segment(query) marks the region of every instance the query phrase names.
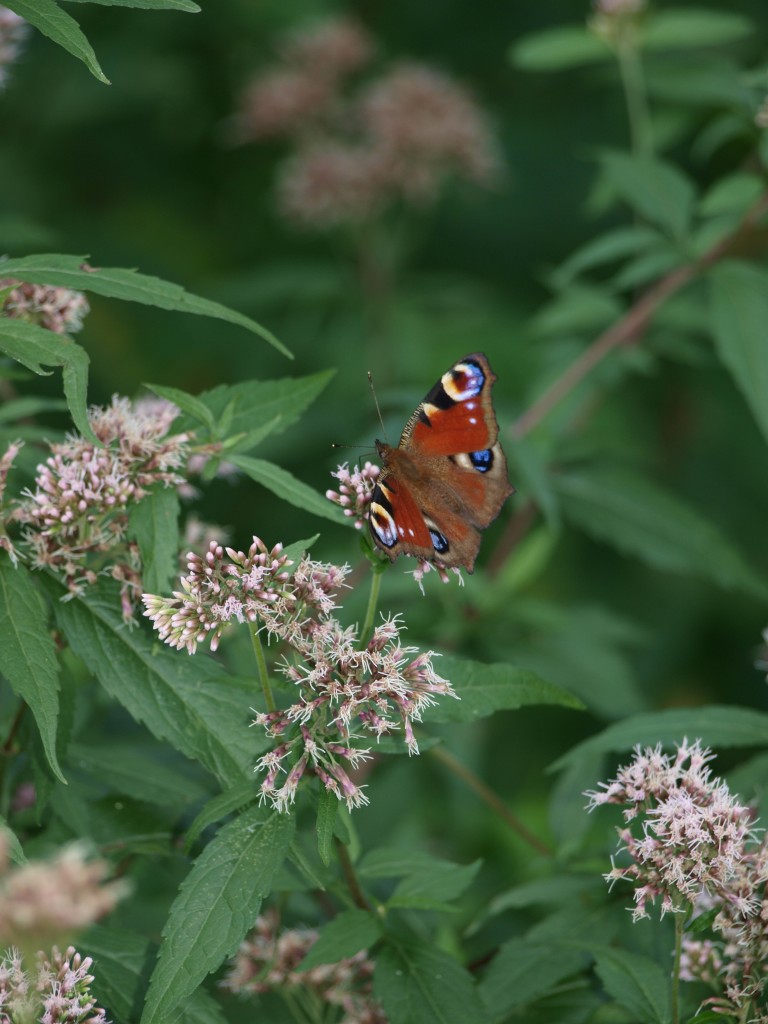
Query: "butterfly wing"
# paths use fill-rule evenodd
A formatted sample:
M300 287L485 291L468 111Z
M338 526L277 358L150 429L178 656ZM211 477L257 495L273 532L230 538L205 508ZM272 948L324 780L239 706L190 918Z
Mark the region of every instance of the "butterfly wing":
M513 491L508 482L506 461L498 440L498 428L492 404L491 389L495 377L485 356L476 352L461 359L445 373L425 397L407 423L397 449L378 444L385 468L371 500L371 531L375 542L393 559L400 553L439 561L447 567L465 565L471 573L480 542L479 530L485 528L497 515L505 499Z

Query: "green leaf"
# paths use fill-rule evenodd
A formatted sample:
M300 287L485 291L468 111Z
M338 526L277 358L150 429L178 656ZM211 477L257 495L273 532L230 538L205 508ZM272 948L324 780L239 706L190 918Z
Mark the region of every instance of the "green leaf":
M603 155L600 161L607 179L619 195L624 200L641 216L679 241L684 239L688 231L695 192L691 183L675 165L650 157L616 153Z
M374 981L374 995L384 1008L388 1024L486 1024L490 1020L471 976L456 960L438 948L395 943L384 946L377 954Z
M65 0L69 3L94 3L107 6L120 6L152 10L176 10L191 13L198 13L202 9L192 0Z
M660 569L712 580L724 587L738 589L762 597L766 595L766 585L752 570L734 546L707 520L674 496L644 478L617 467L592 467L558 475L556 484L561 496L563 514L591 535Z
M219 665L201 652L192 659L185 653L172 651L121 620L119 594L115 586L103 584L89 588L88 592L65 602L59 600L67 591L56 581L45 577L46 586L55 602L56 617L73 650L96 676L109 694L123 705L137 721L143 722L158 739L166 740L176 749L204 765L227 787L243 780L256 750L253 736L248 733L248 709L255 696L252 687L225 675Z
M176 311L208 316L236 324L260 336L289 358L294 358L289 350L265 328L250 318L213 301L196 296L179 285L126 268L95 268L88 265L86 256L76 256L61 254L41 254L15 259L0 261L0 274L35 283L61 286Z
M47 760L52 771L59 780L66 782L57 758L56 741L59 706L59 669L54 642L50 634L45 606L28 570L20 563L15 569L6 551L0 551L0 635L2 639L2 661L0 669L16 695L27 704L35 719Z
M742 172L729 175L717 181L709 190L702 199L699 205L699 212L704 216L718 216L725 213L737 212L742 213L757 200L764 190L763 179L757 175ZM722 263L716 267L716 271L722 268Z
M79 432L94 443L99 443L91 430L87 415L87 391L89 358L87 352L66 335L60 335L34 324L6 317L0 317L0 351L39 375L47 375L44 366L62 366L63 386L72 418Z
M565 690L542 679L532 671L505 663L486 664L443 655L435 664L438 674L449 680L460 698L459 702L445 698L429 711L430 721L473 721L499 710L506 710L539 704L553 704L578 709L585 707L581 701Z
M575 251L557 270L554 276L558 287L566 285L576 276L595 267L638 254L659 243L661 237L656 230L646 225L632 225L612 229L596 237Z
M361 951L370 949L381 937L381 929L379 923L372 913L359 909L350 909L340 913L323 928L318 939L300 964L297 970L306 971L319 965L334 963L353 956Z
M556 71L614 59L614 54L607 44L599 37L585 28L576 26L564 26L524 36L510 48L509 55L511 62L520 69L530 71Z
M254 431L259 431L267 425L275 423L275 428L281 431L297 422L303 412L325 388L336 371L323 371L318 373L297 378L285 378L267 381L249 380L233 385L222 385L202 393L198 397L210 410L216 421L220 420L228 406L233 407L234 411L228 430L232 434L248 434Z
M373 878L393 878L428 870L434 867L447 863L421 850L412 850L393 847L380 847L366 854L358 865L358 873L360 877Z
M695 8L687 9L671 9L657 10L648 18L643 35L643 47L648 50L661 51L672 49L689 49L702 46L720 46L751 36L755 30L753 22L745 16L731 12Z
M481 865L479 860L471 864L465 865L437 861L428 868L408 875L398 885L387 903L388 908L437 909L459 897L473 882Z
M161 760L160 747L153 752L133 742L110 741L109 745L90 738L88 743L70 743L67 749L67 762L78 770L85 772L102 785L137 800L161 806L181 808L207 797L210 792L191 775Z
M563 979L582 970L588 958L583 951L555 944L533 942L527 938L519 937L505 943L494 958L480 985L480 990L490 1014L489 1019L498 1020L510 1011L547 994Z
M170 589L170 582L178 573L180 503L177 490L171 486L155 485L149 492L146 497L130 508L128 534L138 542L142 563L142 581L146 593L160 594Z
M338 812L339 802L335 795L329 790L322 788L318 798L317 820L316 824L319 856L322 862L326 867L330 865L333 853L334 827Z
M110 84L99 64L92 48L76 21L52 0L5 0L4 6L21 16L48 38L61 46L71 54L84 62L94 76L103 83Z
M190 394L178 388L147 383L145 385L149 390L177 406L180 411L184 413L197 423L201 423L212 433L215 428L215 419L207 405L196 396Z
M340 508L282 468L270 462L242 455L236 454L230 456L228 460L241 469L252 479L289 503L307 512L338 523L348 523Z
M606 949L597 953L595 968L603 983L607 992L637 1020L643 1024L667 1024L671 1019L669 970L665 971L650 958L616 949Z
M253 782L249 779L240 782L231 788L208 801L189 826L185 839L185 851L187 854L199 836L207 827L234 812L239 810L255 800L256 792Z
M763 268L737 261L727 261L713 268L709 275L712 330L718 354L744 396L764 437L768 440L768 347L765 333L768 314L768 275Z
M36 416L40 413L57 412L67 409L66 402L57 399L34 396L27 396L4 401L0 410L0 423L12 423L18 420Z
M8 849L8 854L12 862L17 865L22 865L27 863L27 859L23 851L23 849L17 837L6 821L5 817L0 814L0 829L3 833Z
M586 755L598 753L622 753L632 749L635 745L654 746L658 743L668 747L681 743L685 737L700 739L707 746L720 747L765 746L768 733L768 713L732 706L707 705L702 707L674 708L640 714L612 724L601 732L577 744L551 766L554 771L573 765Z
M224 827L207 846L182 884L165 926L157 965L153 973L142 1018L143 1024L154 1024L167 1019L224 960L233 954L257 918L263 898L271 892L274 876L283 863L293 836L295 824L294 817L273 812L266 816L262 808L254 807Z

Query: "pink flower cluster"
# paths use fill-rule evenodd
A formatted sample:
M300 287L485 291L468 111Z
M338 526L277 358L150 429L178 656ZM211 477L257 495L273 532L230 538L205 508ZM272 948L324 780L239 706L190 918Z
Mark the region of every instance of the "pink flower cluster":
M0 89L4 84L7 77L7 68L18 58L22 44L29 28L28 23L20 16L2 5L0 9Z
M277 668L297 692L293 702L284 708L259 712L254 721L277 743L256 763L256 771L264 773L259 795L281 811L289 810L304 774L314 774L327 789L351 808L367 803L367 796L349 774L370 757L370 749L357 746L361 733L378 737L402 729L409 753L419 753L412 725L439 695L456 696L449 683L434 672L431 652L421 653L398 642L402 627L395 618L382 622L366 645L361 645L355 626L346 628L333 615L335 594L344 583L348 569L303 558L295 562L284 556L281 544L270 549L256 536L247 554L212 542L205 556L188 555L188 574L181 578L181 589L170 598L144 594L145 613L165 643L193 654L206 639L215 651L227 622L247 622L260 627L270 640L283 644L284 658Z
M630 863L624 867L615 865L605 877L612 884L618 880L630 880L635 887L635 920L648 916L647 904L661 897L661 914L688 911L702 892L713 893L725 891L734 877L745 851L745 842L754 836L750 809L736 802L725 783L712 776L707 764L714 756L697 741L690 745L686 740L678 747L675 757L662 753L661 745L643 750L638 745L633 762L619 769L617 777L598 791L589 792L589 809L608 803L621 805L627 827L617 829L621 843L618 851L628 855ZM745 904L741 909L747 913L753 908Z
M58 334L78 332L82 327L85 317L89 311L89 306L84 293L60 287L19 282L9 278L0 278L0 293L5 289L12 288L4 297L0 296L0 310L3 316L21 320L38 325Z
M339 1007L344 1014L340 1024L387 1024L383 1012L372 996L372 979L374 964L365 951L337 962L303 970L300 963L318 939L318 932L310 929L280 929L277 913L271 911L259 917L253 930L243 942L233 960L230 972L222 984L224 988L242 995L274 992L280 995L304 990L327 1007Z
M373 41L361 25L342 19L328 21L286 41L281 49L281 63L256 77L244 94L238 120L241 141L259 141L271 137L288 138L294 145L293 154L281 170L278 193L284 215L306 226L325 229L366 221L398 202L426 204L436 199L444 178L451 175L484 185L494 179L499 167L497 149L485 117L467 92L447 75L415 62L397 65L355 91L349 88L349 76L369 63L374 51Z
M326 491L326 498L338 505L344 510L344 515L355 519L354 525L356 529L361 529L369 518L369 509L374 486L380 474L380 468L367 460L362 468L355 466L351 472L347 463L339 466L331 475L339 481L339 491L331 489Z
M90 989L95 977L89 973L93 962L91 957L82 958L72 945L63 954L55 945L50 954L39 953L35 967L28 970L18 950L12 949L0 957L0 1022L11 1024L33 1021L43 1024L108 1024L105 1011L97 1006Z
M62 576L72 594L96 580L98 573L108 573L121 582L124 615L130 617L141 586L141 562L138 546L127 538L129 509L146 496L152 485L179 487L185 480L177 472L186 459L189 434L168 435L168 430L178 411L167 402L159 409L155 403L133 405L126 399L115 396L107 408L92 407L89 412L90 426L103 447L75 434L61 443L51 444L51 456L37 467L34 489L27 491L9 517L23 526L23 540L35 567L49 567Z

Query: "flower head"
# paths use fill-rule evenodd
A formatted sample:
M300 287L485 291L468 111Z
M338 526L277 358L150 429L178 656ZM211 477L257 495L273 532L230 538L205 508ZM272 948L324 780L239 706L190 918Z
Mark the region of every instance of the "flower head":
M0 312L5 316L36 324L58 334L78 332L82 327L90 308L84 294L80 292L60 287L18 282L9 278L1 278L0 283L0 290L11 288L10 292L0 301ZM0 33L3 25L0 21Z
M106 1012L97 1005L90 989L95 977L90 972L93 962L91 957L83 958L72 945L63 953L55 945L49 954L39 951L35 967L27 967L19 951L13 948L0 958L0 1020L8 1024L38 1021L42 1024L107 1024Z
M340 482L338 491L332 489L326 490L326 498L338 505L344 510L344 515L355 519L354 525L356 529L361 529L368 520L370 503L375 484L380 475L380 468L367 460L362 468L355 466L351 472L346 462L330 474Z

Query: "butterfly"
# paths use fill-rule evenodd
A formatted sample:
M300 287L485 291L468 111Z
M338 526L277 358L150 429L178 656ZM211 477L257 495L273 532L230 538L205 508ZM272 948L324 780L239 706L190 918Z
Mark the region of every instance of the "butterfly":
M397 448L377 440L375 445L384 466L371 497L369 521L373 541L393 562L400 553L435 562L446 568L464 566L472 574L480 543L480 532L496 518L506 498L514 492L508 481L507 463L498 439L498 426L492 404L491 387L496 379L484 354L475 352L457 361L442 375L408 420Z

